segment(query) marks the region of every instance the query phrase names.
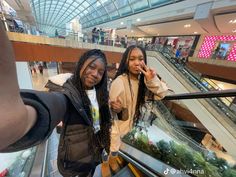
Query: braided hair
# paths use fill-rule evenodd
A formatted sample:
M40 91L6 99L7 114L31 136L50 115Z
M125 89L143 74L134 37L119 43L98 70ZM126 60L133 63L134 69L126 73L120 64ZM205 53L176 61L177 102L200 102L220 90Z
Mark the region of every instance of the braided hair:
M134 45L132 45L127 48L122 57L122 59L115 77L116 78L120 75L125 74L123 73L127 74L129 83L130 85L130 81L129 64L129 58L132 51L137 48L140 49L143 55L144 59L144 63L147 64L147 59L146 52L142 47ZM141 113L140 112L140 106L144 104L145 100L145 93L147 89L147 88L144 82L144 75L142 72L139 77L139 83L137 99L134 118L134 123L137 123L139 119ZM130 86L131 88L131 85Z
M93 62L97 59L98 59L102 60L105 66L105 71L100 82L96 85L95 86L97 99L99 107L100 119L100 126L101 130L99 134L101 142L107 152L109 153L110 147L110 135L111 121L111 117L108 103L109 97L107 85L107 62L105 54L100 50L96 49L94 49L86 52L82 55L80 59L77 63L76 65L76 69L73 76L72 76L71 80L73 84L77 89L81 97L84 109L91 121L93 122L91 111L90 112L91 103L85 91L85 87L81 79L80 72L84 64L87 59L92 57L96 58L95 59L91 61Z

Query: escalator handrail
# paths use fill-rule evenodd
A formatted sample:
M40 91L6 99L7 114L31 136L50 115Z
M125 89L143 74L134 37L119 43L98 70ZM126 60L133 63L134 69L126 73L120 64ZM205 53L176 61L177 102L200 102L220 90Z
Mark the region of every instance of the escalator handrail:
M192 78L196 83L198 83L199 86L202 86L200 87L206 91L207 90L208 91L209 90L206 86L201 83L201 81L200 81L196 78L195 77L189 70L189 69L184 66L181 67L183 67L183 71L188 74L188 76ZM170 54L170 50L166 47L164 48L164 52L167 51L168 53L166 54ZM217 100L223 103L224 104L221 100ZM162 53L163 51L158 51ZM177 67L176 64L175 67ZM211 84L210 85L213 87ZM227 98L226 99L229 101Z
M210 98L227 97L235 97L236 95L236 89L226 89L228 90L214 91L200 92L186 93L178 94L168 95L162 100L171 100L188 99L195 99Z
M130 154L126 154L126 153L120 150L118 151L120 156L133 165L143 172L147 175L149 176L153 176L153 177L157 175L153 173L153 172L146 168L137 161L134 159L133 158Z
M48 156L48 139L45 144L45 149L43 161L41 175L41 177L46 177L47 175L47 168L48 160L47 162Z

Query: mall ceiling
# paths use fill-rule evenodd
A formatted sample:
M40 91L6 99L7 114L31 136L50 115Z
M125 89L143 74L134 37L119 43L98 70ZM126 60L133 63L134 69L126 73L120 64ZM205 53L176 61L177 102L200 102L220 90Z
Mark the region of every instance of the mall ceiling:
M197 22L193 18L191 19L186 19L167 22L156 23L148 25L144 25L136 26L136 28L130 29L126 29L128 28L122 29L122 28L117 30L117 33L121 36L128 34L130 36L161 36L182 35L191 35L204 34L208 34L206 33L212 34L212 33L207 31L207 29L203 27ZM229 23L232 19L236 19L236 13L228 13L230 14L226 14L214 15L215 32L213 32L213 34L223 33L226 34L236 34L236 23ZM186 25L188 26L190 27L186 27Z
M66 25L65 24L75 17L80 17L80 21L85 31L90 32L93 27L110 28L117 28L117 35L140 36L149 36L158 35L162 36L169 35L184 35L207 34L228 33L233 34L233 31L236 31L236 23L228 23L236 18L236 1L230 0L220 0L216 1L206 0L186 0L184 1L168 0L95 0L32 0L6 0L16 11L20 19L31 24L35 23L39 27L41 31L46 31L49 33L55 33L55 28L64 29ZM155 8L160 5L162 7Z

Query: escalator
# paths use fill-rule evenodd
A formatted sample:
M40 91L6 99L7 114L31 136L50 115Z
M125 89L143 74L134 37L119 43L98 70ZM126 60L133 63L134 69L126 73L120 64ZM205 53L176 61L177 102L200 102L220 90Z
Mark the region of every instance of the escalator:
M199 123L205 127L209 132L231 155L236 156L235 151L233 147L236 147L236 123L236 117L235 113L222 103L219 98L212 98L193 100L187 100L189 99L179 101L178 105L184 105L180 112L184 114L188 111L192 112L192 117L195 117L195 123ZM170 88L174 90L176 94L187 93L192 93L197 91L201 91L207 94L208 90L203 88L199 89L196 85L201 81L199 81L185 70L181 71L177 68L173 66L169 60L163 55L167 55L154 51L148 51L148 65L153 67L158 73L167 83Z
M197 91L202 91L221 90L214 82L210 82L203 78L197 73L194 72L185 65L185 63L178 61L172 53L170 49L167 47L163 48L159 48L157 53L158 57L165 60L167 62L168 66L173 68L179 75L184 76L184 77L191 85ZM218 108L220 112L224 113L230 119L235 123L236 123L236 111L230 107L229 106L232 101L232 97L228 97L226 98L212 98L211 101L214 106ZM207 84L209 86L206 86L206 82Z

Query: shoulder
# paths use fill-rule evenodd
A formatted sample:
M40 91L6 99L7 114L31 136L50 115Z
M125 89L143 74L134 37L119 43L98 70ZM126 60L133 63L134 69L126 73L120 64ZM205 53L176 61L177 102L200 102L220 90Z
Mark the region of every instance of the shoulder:
M60 86L64 86L62 85L73 75L70 73L62 73L64 74L60 74L50 77L49 80L50 81L55 84Z
M114 82L115 83L122 83L126 82L127 78L127 74L121 74L123 75L119 75L116 79L114 79L112 83Z

